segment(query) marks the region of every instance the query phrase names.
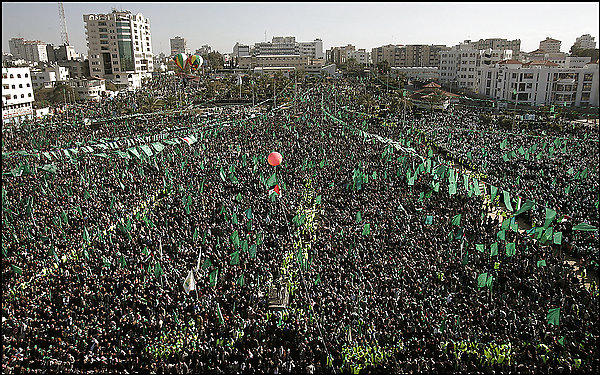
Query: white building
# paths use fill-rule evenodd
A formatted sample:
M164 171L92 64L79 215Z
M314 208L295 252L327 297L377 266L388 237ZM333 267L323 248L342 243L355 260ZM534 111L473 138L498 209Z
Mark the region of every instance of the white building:
M248 45L243 45L238 42L237 41L233 48L233 52L232 54L234 58L236 58L244 56L250 56L250 46Z
M300 53L300 49L299 44L295 42L295 37L291 36L286 37L273 37L271 42L261 42L255 43L252 53L254 55L299 55Z
M311 42L298 42L299 48L299 53L302 55L307 55L314 59L324 59L325 55L323 49L323 43L321 39L318 38Z
M439 67L391 67L391 72L392 76L404 75L407 78L411 80L426 81L436 81L436 82L440 80Z
M514 60L507 60L488 67L480 67L479 92L493 99L513 101L534 106L549 105L554 104L579 107L598 106L598 95L599 87L598 83L599 73L597 63L589 63L580 68L567 68L548 61L537 61L525 63Z
M150 21L140 13L134 15L127 11L114 11L108 14L87 14L83 16L86 31L90 69L90 76L108 79L118 86L136 88L141 87L142 78L151 76L153 69L153 61L150 26Z
M585 34L575 39L576 40L575 44L578 48L585 49L595 49L596 45L595 38L593 37L589 34Z
M106 91L105 83L105 79L71 79L68 84L73 88L78 100L100 100L102 93Z
M171 56L174 56L181 53L183 53L188 55L190 54L190 50L187 46L186 39L181 37L177 36L175 38L171 39L170 38Z
M439 79L441 83L456 85L458 88L470 90L476 93L478 92L478 68L482 66L489 66L503 60L512 58L513 50L499 50L489 49L479 50L474 48L471 43L463 43L454 46L449 50L439 52Z
M356 62L360 64L367 65L369 62L369 56L368 52L364 49L358 49L360 50L352 51L346 51L346 56L345 61L348 61L348 59L353 58Z
M549 53L559 53L560 51L561 45L561 41L548 37L547 38L539 43L539 49L545 51Z
M2 68L2 110L3 124L12 122L19 123L28 118L32 118L34 115L33 107L34 97L29 68Z
M46 48L48 44L40 41L29 41L22 38L11 38L9 41L9 48L11 53L16 59L20 58L32 62L48 62L48 56Z
M44 88L48 88L55 87L58 82L67 82L70 78L69 70L68 68L56 65L51 65L42 70L31 70L31 80L33 88L35 89L43 87Z
M568 68L581 68L585 67L588 63L591 63L591 57L587 56L588 57L567 56L566 58L565 56L565 61L561 66Z

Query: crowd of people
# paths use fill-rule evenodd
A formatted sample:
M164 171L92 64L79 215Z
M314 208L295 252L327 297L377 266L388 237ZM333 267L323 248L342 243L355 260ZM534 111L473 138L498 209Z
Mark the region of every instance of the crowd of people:
M565 184L565 167L581 168L598 155L596 139L567 145L570 151L551 163L542 158L528 165L521 157L510 162L520 167L507 170L496 144L506 138L480 125L476 111L456 109L451 114L410 111L404 124L402 115L386 119L398 125L386 125L362 113L351 97L364 91L361 82L344 80L333 83L325 80L301 87L298 101L288 108L270 109L233 106L210 110L216 115L209 119L193 113L136 117L75 126L59 115L52 120L58 131L49 132L46 123L33 123L18 129L3 129L3 313L3 372L113 372L200 373L475 372L514 371L520 373L598 371L598 293L595 287L586 289L570 265L562 261L562 245L543 243L508 227L508 223L488 216L489 190L479 196L459 187L457 193L449 193L449 180L472 172L455 160L470 151L490 183L546 204L571 217L598 226L597 214L587 207L595 191L583 182L570 194L553 191L531 172L542 162L549 176L560 176L558 184ZM290 291L289 306L282 311L268 308L271 286L281 283ZM589 256L597 258L597 231L569 237L565 223L552 223L571 243L596 244ZM160 95L161 90L184 89L165 77L146 86L146 95ZM507 151L532 143L530 137L510 137ZM275 168L266 162L271 151L281 152L284 162ZM41 152L75 148L80 150L48 159ZM365 135L376 134L403 144L398 148ZM551 324L548 312L560 307L559 325ZM589 165L588 179L598 178L597 166ZM188 292L184 287L192 274L196 288ZM492 281L484 286L477 282L485 272ZM104 109L103 116L110 113L110 104L93 104ZM49 163L56 166L55 172L38 168ZM553 142L557 135L552 133L539 140ZM484 143L488 156L476 152ZM490 348L509 348L501 355ZM27 164L22 174L10 173ZM36 147L43 136L47 147ZM521 175L520 186L511 181Z

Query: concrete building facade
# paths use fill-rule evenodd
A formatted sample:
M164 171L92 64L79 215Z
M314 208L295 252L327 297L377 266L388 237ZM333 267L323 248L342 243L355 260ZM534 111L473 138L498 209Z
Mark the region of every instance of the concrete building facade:
M479 92L493 99L513 101L534 106L549 105L563 105L577 107L598 106L599 76L598 63L589 63L580 68L569 68L563 67L549 61L538 61L523 63L515 60L501 61L493 66L480 67Z
M595 49L596 45L595 38L593 37L589 34L585 34L575 39L576 40L574 44L574 45L582 49Z
M19 123L26 119L30 119L34 116L33 105L34 99L33 87L31 81L30 72L30 68L2 68L2 113L3 123Z
M87 14L83 16L86 31L90 69L90 76L107 79L122 87L126 86L136 88L141 86L142 78L151 76L153 69L153 60L150 25L150 20L146 18L140 13L134 15L128 11L114 11L108 14Z
M539 43L539 49L544 51L548 53L560 53L561 43L561 41L548 37L547 38Z
M188 54L189 56L191 50L187 47L187 43L185 39L181 37L177 36L174 38L170 39L170 56L174 56L180 53Z

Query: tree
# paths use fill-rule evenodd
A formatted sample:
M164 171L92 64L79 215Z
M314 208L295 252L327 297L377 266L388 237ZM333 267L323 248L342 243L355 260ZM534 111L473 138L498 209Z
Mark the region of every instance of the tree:
M60 104L67 102L69 97L75 97L75 93L73 88L71 86L63 84L59 84L53 88L44 88L37 90L34 94L35 99L39 104L37 105L44 105L41 103L48 103L53 105Z
M599 59L599 49L583 49L577 46L578 45L573 45L570 50L569 53L570 51L571 56L582 57L591 57L591 61L595 61Z
M224 57L219 52L215 51L214 51L202 56L209 68L214 69L214 70L219 69L223 69L224 63Z

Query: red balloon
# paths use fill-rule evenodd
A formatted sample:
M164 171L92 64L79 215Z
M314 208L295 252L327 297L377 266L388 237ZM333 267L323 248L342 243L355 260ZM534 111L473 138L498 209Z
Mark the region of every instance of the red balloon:
M273 152L269 154L268 159L268 163L273 166L277 166L281 163L282 159L282 155L277 152Z

